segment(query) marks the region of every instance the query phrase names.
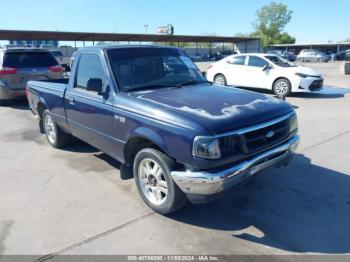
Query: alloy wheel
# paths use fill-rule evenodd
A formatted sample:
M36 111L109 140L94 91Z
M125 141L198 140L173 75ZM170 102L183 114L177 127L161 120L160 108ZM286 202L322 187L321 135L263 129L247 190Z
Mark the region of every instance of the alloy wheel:
M139 162L138 170L139 182L143 193L150 202L155 205L160 205L164 204L167 198L168 194L168 184L164 176L164 172L159 164L151 158L146 158Z
M275 86L275 91L277 95L283 95L287 94L289 88L288 84L284 81L278 81Z
M56 139L56 128L54 123L50 115L47 114L45 117L45 132L50 143L53 144L55 143Z

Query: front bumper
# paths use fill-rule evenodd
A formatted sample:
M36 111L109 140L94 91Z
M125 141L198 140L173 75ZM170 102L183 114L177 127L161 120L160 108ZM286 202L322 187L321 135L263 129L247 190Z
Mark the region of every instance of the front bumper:
M277 167L289 163L299 143L300 139L298 135L296 135L288 141L281 145L268 151L262 153L249 160L247 160L232 167L221 171L215 172L197 171L199 172L185 171L172 171L171 176L175 182L184 193L191 195L201 195L205 197L211 195L217 194L227 190L241 183L258 172L273 167Z
M312 77L308 77L300 80L300 84L299 84L297 92L311 92L318 91L322 90L323 86L323 83L324 79L322 78Z

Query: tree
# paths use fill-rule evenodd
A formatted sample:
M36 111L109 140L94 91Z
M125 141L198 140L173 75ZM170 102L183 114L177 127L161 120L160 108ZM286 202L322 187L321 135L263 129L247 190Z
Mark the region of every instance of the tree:
M278 44L294 44L296 42L296 38L289 35L287 32L284 32L281 34L280 35L279 39L278 39L280 43Z
M288 6L282 3L272 2L256 11L256 15L257 17L253 25L256 31L250 35L261 38L263 47L273 44L284 43L295 43L295 38L290 36L289 34L283 31L285 27L290 21L292 17L293 11L288 10Z

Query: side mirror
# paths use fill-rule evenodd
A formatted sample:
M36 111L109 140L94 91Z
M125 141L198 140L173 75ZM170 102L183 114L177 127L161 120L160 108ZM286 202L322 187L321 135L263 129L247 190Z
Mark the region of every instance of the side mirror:
M103 84L102 79L94 78L89 78L87 82L86 90L89 91L93 91L100 95L102 92Z

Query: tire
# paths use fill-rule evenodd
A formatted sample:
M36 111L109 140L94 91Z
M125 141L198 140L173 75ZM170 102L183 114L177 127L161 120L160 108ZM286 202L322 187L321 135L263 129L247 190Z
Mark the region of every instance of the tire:
M221 74L219 74L215 76L214 79L214 84L216 85L227 86L227 82L225 76Z
M1 100L0 98L0 106L5 106L6 105L6 101L5 100Z
M179 209L185 205L187 201L185 194L180 190L171 177L171 172L174 168L174 161L163 153L153 148L145 148L138 152L134 160L133 169L136 185L139 193L142 199L151 209L160 214L164 215L169 214Z
M69 135L61 130L54 122L48 110L45 110L43 114L43 126L46 137L49 144L55 148L60 148L66 145L70 142L70 135Z
M279 97L285 97L290 95L291 93L291 84L289 80L285 78L280 78L275 81L273 85L273 92Z

